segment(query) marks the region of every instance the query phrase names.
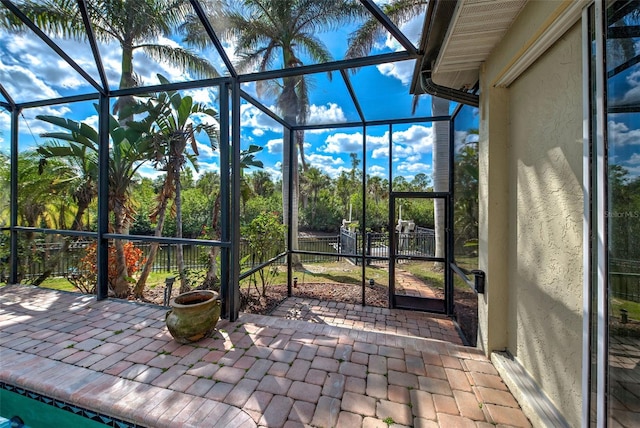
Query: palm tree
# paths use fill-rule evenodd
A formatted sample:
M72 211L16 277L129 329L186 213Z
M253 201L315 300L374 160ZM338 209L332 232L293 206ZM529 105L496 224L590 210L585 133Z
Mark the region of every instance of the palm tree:
M434 192L448 192L449 174L449 122L445 121L433 122L434 135L432 160L433 164L433 188ZM445 201L441 198L435 198L434 203L435 243L435 257L444 258L445 236ZM445 116L449 114L449 101L441 99L436 97L432 97L432 114L436 116ZM440 263L433 266L440 268L444 268L443 264Z
M386 30L382 24L376 19L372 17L349 36L349 46L345 56L347 58L354 58L367 56L371 51L377 41L386 37ZM425 0L392 0L381 6L382 10L389 19L397 25L408 22L412 19L424 13L429 2Z
M60 221L64 213L64 206L69 202L67 198L67 180L72 175L67 165L59 160L52 161L50 166L47 170L43 170L38 152L32 151L26 151L19 154L18 161L20 165L17 178L18 186L18 199L17 204L19 225L30 227L39 227L56 228L61 226ZM37 261L45 264L47 270L50 269L49 254L45 256L41 253L41 248L37 248L34 243L35 234L31 231L24 234L25 239L20 241L19 248L19 281L25 281L23 275L30 263ZM10 174L9 162L5 162L0 170L2 187L7 193L8 202L9 183L11 179ZM39 285L42 281L41 276L29 281L35 285ZM8 157L0 156L0 160L8 160Z
M223 33L236 41L236 54L242 59L236 66L242 71L251 70L267 71L274 62L279 62L283 68L295 68L304 64L302 55L308 55L311 60L322 63L331 61L332 57L325 45L315 34L322 30L337 28L344 23L349 23L363 11L358 2L339 0L239 0L226 3L227 7L212 12L211 22L218 23ZM308 115L309 101L308 85L304 76L289 76L281 79L276 88L265 81L256 82L256 88L259 94L277 93L276 103L285 122L292 124L305 123ZM296 131L294 148L290 147L290 133L285 130L283 137L283 211L285 224L289 224L294 238L291 250L298 250L298 150L302 153L303 134ZM191 33L186 40L196 43L209 42L203 34ZM301 267L299 258L294 255L294 266ZM291 218L289 220L289 200L292 206ZM291 169L293 179L290 187L289 178Z
M330 183L330 178L317 167L310 167L302 176L303 182L307 191L306 193L310 194L312 203L310 224L314 226L315 222L318 193Z
M218 77L217 71L208 61L185 49L156 43L158 36L170 36L192 11L189 0L131 0L126 1L98 0L85 3L94 34L99 41L106 43L115 42L122 48L120 88L130 88L139 85L133 65L134 51L139 50L152 59L166 62L181 69L190 71L197 77ZM82 40L86 39L86 30L76 2L64 0L47 0L41 1L27 0L20 5L20 9L45 32L60 37ZM110 199L110 206L119 213L115 217L128 220L115 228L123 232L128 232L127 224L130 217L125 216L130 209L119 202L119 196L128 193L128 189L110 188L110 194L120 195ZM0 12L0 24L14 31L21 31L26 28L4 7ZM121 276L119 289L123 289L126 281L126 264L122 240L116 240L117 260ZM114 107L114 113L125 111L125 107L133 105L133 97L121 97ZM126 127L132 116L120 114L121 126ZM109 168L120 174L128 174L128 169L116 171L123 165L113 165ZM115 179L113 184L121 185L125 180ZM136 141L128 141L128 145L134 145Z
M433 185L435 192L448 191L448 122L443 122L434 122ZM372 18L351 35L349 41L349 46L346 57L350 58L368 55L376 41L385 35L385 30L380 22ZM398 24L406 23L418 15L422 14L426 9L429 1L419 0L393 0L382 6L382 11L394 22ZM436 252L436 257L442 257L444 253L444 201L438 198L434 200L435 208ZM432 116L449 115L449 102L432 96ZM414 107L417 103L417 99L414 99Z
M138 170L148 158L151 146L149 142L141 139L143 134L141 125L122 127L114 116L109 116L109 131L112 142L110 151L109 174L109 210L114 213L112 227L113 231L118 234L126 234L134 212L130 199L130 188ZM68 151L44 151L39 154L47 159L61 157L65 158L83 156L93 162L97 162L99 139L98 131L89 125L72 120L53 116L40 115L36 118L65 129L68 132L52 132L41 134L41 137L64 141L69 145ZM129 293L128 276L126 260L121 260L118 253L118 277L111 282L112 290L117 297L126 297ZM122 240L116 239L115 243L116 249L123 246ZM120 250L124 259L124 248ZM97 163L89 169L97 168Z
M249 148L240 152L240 160L239 164L241 177L244 177L244 170L251 167L258 168L263 168L263 164L261 160L256 159L256 154L263 150L261 146L251 145ZM202 288L214 288L219 281L217 273L218 271L218 265L217 260L219 252L219 247L215 246L211 246L209 253L209 265ZM221 235L219 218L221 202L221 192L218 191L213 208L211 231L209 238L219 240ZM243 187L249 188L248 181L242 178ZM248 194L241 190L241 194ZM235 172L231 171L232 175Z
M272 181L271 176L268 172L260 170L258 171L254 171L251 175L251 179L250 179L253 191L256 195L263 196L268 196L272 194L274 190L274 185Z
M63 144L56 140L51 140L42 145L37 148L37 152L40 156L41 174L50 159L57 159L65 163L68 167L70 175L66 180L71 190L73 200L75 201L77 208L72 225L72 230L84 230L84 215L91 203L97 195L97 184L98 178L97 163L97 153L85 145L74 142L70 142Z
M219 74L209 62L190 51L183 48L159 44L155 41L161 36L169 36L181 24L193 10L188 0L131 0L125 1L97 0L85 3L94 33L98 41L106 43L117 42L122 50L120 88L131 88L139 85L133 66L133 56L135 51L139 50L153 60L167 62L173 66L192 72L197 77L215 77ZM45 32L61 37L79 40L86 40L86 31L76 2L64 0L26 0L21 2L20 9ZM7 9L3 9L0 19L0 24L14 31L20 31L24 29L20 21L16 20Z
M384 183L381 177L377 176L367 176L368 191L373 197L377 206L380 202L380 199L386 195L386 188Z
M156 168L166 173L156 208L151 214L152 220L157 221L154 236L161 236L169 200L173 198L176 211L176 237L182 238L182 226L181 173L188 158L197 172L197 165L193 156L199 154L195 135L203 131L208 135L211 147L215 149L218 141L217 120L218 116L216 111L200 103L194 103L191 96L182 97L180 93L175 91L167 91L149 99L132 110L135 114L148 113L147 121L153 122L146 138L151 143L152 149L151 157ZM142 297L146 281L153 265L159 244L154 241L151 245L150 253L134 291L135 297ZM182 245L177 244L177 262L181 280L180 293L190 290L185 276ZM194 124L195 115L207 115L216 123L207 123L201 122ZM158 75L161 84L169 82L164 76ZM188 143L192 150L193 155L186 153ZM141 130L146 130L146 123Z

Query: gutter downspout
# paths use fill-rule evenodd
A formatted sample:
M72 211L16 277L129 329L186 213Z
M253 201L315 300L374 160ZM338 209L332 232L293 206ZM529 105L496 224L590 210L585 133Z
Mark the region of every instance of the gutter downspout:
M419 78L421 89L427 94L452 101L462 103L474 107L479 107L479 95L470 93L462 90L459 90L443 86L434 83L431 77L431 72L425 71L420 74L420 80Z
M411 84L418 86L425 93L441 98L475 107L479 107L479 96L462 90L442 86L433 82L432 77L432 64L436 59L438 55L452 18L458 5L456 1L446 1L430 0L427 7L420 45L424 48L419 59L416 63L416 73L419 68L418 81ZM412 87L416 94L418 92L415 87ZM430 66L425 67L426 63Z

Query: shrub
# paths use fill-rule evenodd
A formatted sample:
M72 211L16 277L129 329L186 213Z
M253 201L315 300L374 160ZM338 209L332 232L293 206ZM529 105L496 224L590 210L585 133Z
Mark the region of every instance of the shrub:
M272 213L262 212L246 226L242 228L242 235L248 242L250 253L248 256L251 260L253 265L263 263L275 255L284 245L285 227L281 224L278 213ZM261 290L258 290L257 280L254 273L252 281L262 298L266 296L266 288L277 273L273 268L265 267L257 272L261 283Z
M97 281L97 244L93 243L86 247L85 256L80 259L76 268L74 271L66 275L67 280L75 287L85 294L94 294ZM142 250L134 246L133 242L128 242L124 244L124 249L128 275L130 276L136 273L145 262ZM108 275L109 287L112 288L113 284L117 277L116 249L114 245L109 245L108 256Z

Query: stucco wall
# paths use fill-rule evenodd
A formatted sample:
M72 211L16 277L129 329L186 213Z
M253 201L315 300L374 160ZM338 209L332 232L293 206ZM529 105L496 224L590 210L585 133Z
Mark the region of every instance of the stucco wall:
M496 188L495 201L506 198L506 212L496 214L507 217L508 236L504 248L506 285L488 283L489 290L502 289L507 296L506 307L499 303L493 306L497 312L503 311L507 322L502 337L507 349L534 379L572 426L581 426L582 282L583 278L582 255L583 205L582 196L582 83L581 28L578 22L506 89L507 93L493 99L508 106L508 113L499 118L494 114L482 128L480 141L492 146L492 127L502 130L507 129L507 141L493 140L508 153L502 165L508 169L508 192ZM490 83L511 59L519 40L527 40L552 9L548 2L532 2L525 9L508 35L487 62L480 86L491 102ZM500 264L491 259L500 257L500 251L495 250L486 257L488 279ZM491 300L483 306L481 297L481 317L492 318ZM481 173L481 179L490 184L492 173L490 168ZM485 219L492 218L492 203L486 206ZM499 349L489 341L480 339L490 351ZM480 161L491 164L491 153L485 148L488 158ZM480 324L490 330L491 324L481 319ZM484 193L492 194L492 186L485 186ZM501 277L500 272L494 273L494 277Z
M515 188L510 201L510 250L518 257L510 264L509 279L510 288L509 321L508 344L510 350L566 415L579 415L581 406L582 292L583 277L582 260L583 201L582 196L582 97L580 27L576 26L510 87L511 116L510 133L512 144L510 156L510 182ZM573 421L572 426L578 426L579 419Z

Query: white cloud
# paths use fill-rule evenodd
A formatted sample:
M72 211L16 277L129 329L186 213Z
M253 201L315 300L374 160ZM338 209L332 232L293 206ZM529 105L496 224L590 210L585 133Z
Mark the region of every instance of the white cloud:
M386 178L387 177L386 170L384 167L378 165L374 165L368 168L368 174L372 176L377 176L382 178Z
M359 131L353 134L341 133L333 134L327 137L325 146L320 150L328 153L340 153L342 154L347 153L360 152L362 149L362 135Z
M403 163L398 166L398 171L402 172L419 173L428 173L431 168L431 166L427 164L421 163Z
M8 111L4 110L5 109L0 108L0 152L5 151L4 143L7 143L6 148L7 154L9 148L8 144L10 136L10 128L11 116Z
M407 144L413 146L416 152L423 153L431 151L433 140L433 128L420 125L413 125L405 131L398 131L393 133L393 142L399 144Z
M335 131L335 129L329 128L318 128L316 129L308 129L304 130L304 133L307 134L319 135L322 134L333 132Z
M640 154L638 153L633 153L629 159L624 162L625 163L629 165L635 165L640 166Z
M18 65L5 65L0 59L0 79L9 95L16 101L32 100L54 98L60 97L59 93L38 77L33 71Z
M218 95L216 88L207 87L209 88L202 88L189 90L185 91L185 95L189 95L193 98L194 102L201 103L210 106L214 106ZM215 108L218 110L217 105Z
M402 62L388 63L382 64L377 66L377 68L381 74L385 76L392 77L401 81L403 85L408 85L412 82L414 67L414 61L400 61Z
M336 167L338 168L332 166L326 165L322 166L320 166L319 169L333 179L337 178L342 172L349 172L351 168L342 167L344 166Z
M218 156L218 152L214 150L208 142L207 143L203 143L199 141L196 141L196 145L198 149L199 153L199 156L203 158L217 158Z
M323 155L317 154L310 154L305 156L309 164L313 166L326 165L343 165L344 163L343 159L330 156Z
M418 162L423 154L432 152L433 136L433 132L432 128L421 125L413 125L407 129L402 131L395 131L392 138L394 143L393 148L393 153L394 159L405 159L413 162ZM351 153L359 153L362 149L362 134L359 132L349 134L340 132L328 136L325 141L326 144L320 149L321 152L328 153L338 153L342 154ZM373 159L381 159L389 157L389 136L387 131L382 136L367 136L367 151L370 151Z
M281 180L282 176L281 169L281 164L282 163L278 162L272 167L265 167L263 170L268 173L271 177L273 181Z
M415 61L413 60L382 64L376 67L382 75L392 77L398 79L405 85L409 85L412 81ZM424 19L424 13L421 13L399 27L403 34L412 42L416 45L419 41L420 36ZM377 45L376 48L381 49L385 49L393 51L402 51L404 49L397 40L388 34L384 42L384 46Z
M380 148L374 149L372 153L372 158L374 159L387 158L389 157L389 151L388 147L382 147Z
M640 144L640 129L629 129L627 125L620 122L608 121L608 133L609 141L613 144L620 146L625 145L635 145Z
M256 129L263 133L267 131L282 133L284 128L278 123L251 104L243 104L240 106L241 124L242 128L253 128L252 132L256 135ZM266 106L269 108L273 108L273 106Z
M640 70L636 70L628 75L626 78L627 82L631 88L630 90L626 92L622 98L622 103L627 104L627 103L636 102L640 101Z
M341 107L334 103L328 103L325 105L318 106L313 103L309 108L309 115L308 124L316 124L339 123L346 122L346 118Z
M90 116L81 121L82 122L88 125L97 130L99 125L99 117L97 114Z
M414 125L403 131L394 131L392 137L393 143L393 153L394 159L405 159L414 162L420 161L422 154L431 152L433 143L433 128L421 125ZM388 140L389 142L388 131L381 136L373 136L367 137L367 148L375 147L372 151L372 158L377 159L389 157Z
M273 139L268 141L266 145L267 149L270 154L275 154L282 153L283 145L283 141L280 137L280 139Z
M199 165L199 171L196 173L194 170L194 175L196 180L200 178L204 173L209 172L219 173L219 165L216 163L209 163L201 162L197 165Z

